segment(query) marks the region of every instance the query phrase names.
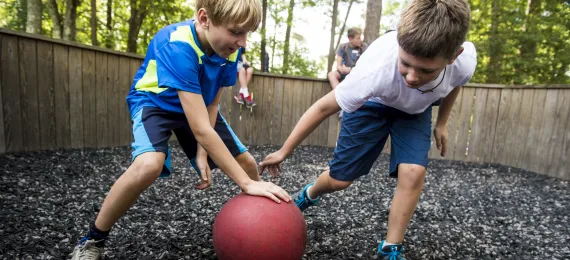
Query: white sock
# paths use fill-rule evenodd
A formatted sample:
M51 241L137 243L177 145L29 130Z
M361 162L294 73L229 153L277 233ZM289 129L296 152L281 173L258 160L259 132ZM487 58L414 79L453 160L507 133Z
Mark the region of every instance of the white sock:
M388 247L392 245L397 245L399 244L387 243L389 242L384 242L383 247L383 248Z
M310 201L313 201L318 199L318 197L313 199L314 198L311 198L309 194L311 193L309 193L310 189L314 186L312 185L308 187L307 190L307 196Z
M240 88L240 89L239 93L243 94L244 98L246 98L250 95L249 94L248 88Z

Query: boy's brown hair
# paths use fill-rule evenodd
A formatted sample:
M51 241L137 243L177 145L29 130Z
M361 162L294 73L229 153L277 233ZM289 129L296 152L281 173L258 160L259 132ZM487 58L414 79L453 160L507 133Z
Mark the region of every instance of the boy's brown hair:
M259 0L196 0L196 12L203 7L207 12L208 16L212 21L215 26L231 24L249 31L255 31L258 27L261 21L261 6Z
M347 32L348 39L349 38L353 38L357 35L362 33L362 30L360 28L354 27L352 28L350 28Z
M402 14L400 22L398 25L398 43L403 50L412 55L425 58L433 58L438 56L448 59L452 59L460 48L465 39L470 26L470 10L467 0L413 0Z

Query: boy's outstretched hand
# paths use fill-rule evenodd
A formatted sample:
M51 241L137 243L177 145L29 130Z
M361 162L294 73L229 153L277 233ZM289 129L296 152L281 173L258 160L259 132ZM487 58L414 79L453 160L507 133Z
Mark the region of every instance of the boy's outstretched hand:
M252 181L246 185L241 189L247 194L257 196L263 196L269 198L278 203L281 203L281 200L287 202L291 201L291 197L285 190L278 186L274 184L269 182L259 181Z
M263 161L259 163L260 169L260 175L262 175L266 168L272 177L280 176L282 173L282 168L280 164L285 160L285 154L279 150L279 151L272 153L265 157Z

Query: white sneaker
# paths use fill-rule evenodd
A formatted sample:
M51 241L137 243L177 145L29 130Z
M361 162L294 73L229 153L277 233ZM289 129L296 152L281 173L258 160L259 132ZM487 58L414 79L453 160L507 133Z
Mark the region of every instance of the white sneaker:
M100 260L103 253L103 248L96 245L97 241L96 241L92 239L91 240L87 240L82 243L81 242L75 247L73 252L72 253L72 260Z

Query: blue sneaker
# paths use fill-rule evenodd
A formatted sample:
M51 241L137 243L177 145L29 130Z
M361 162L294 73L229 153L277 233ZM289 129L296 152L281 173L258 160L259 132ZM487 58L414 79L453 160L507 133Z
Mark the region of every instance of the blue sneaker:
M314 205L318 205L320 198L315 199L313 200L309 199L309 197L307 193L308 188L314 184L315 183L311 183L311 184L306 185L302 190L294 194L293 195L292 197L296 204L298 208L302 211L303 211L307 208Z
M378 248L377 254L381 256L383 260L406 260L403 256L404 248L401 244L396 245L392 245L384 247L385 240L383 240L380 244Z

